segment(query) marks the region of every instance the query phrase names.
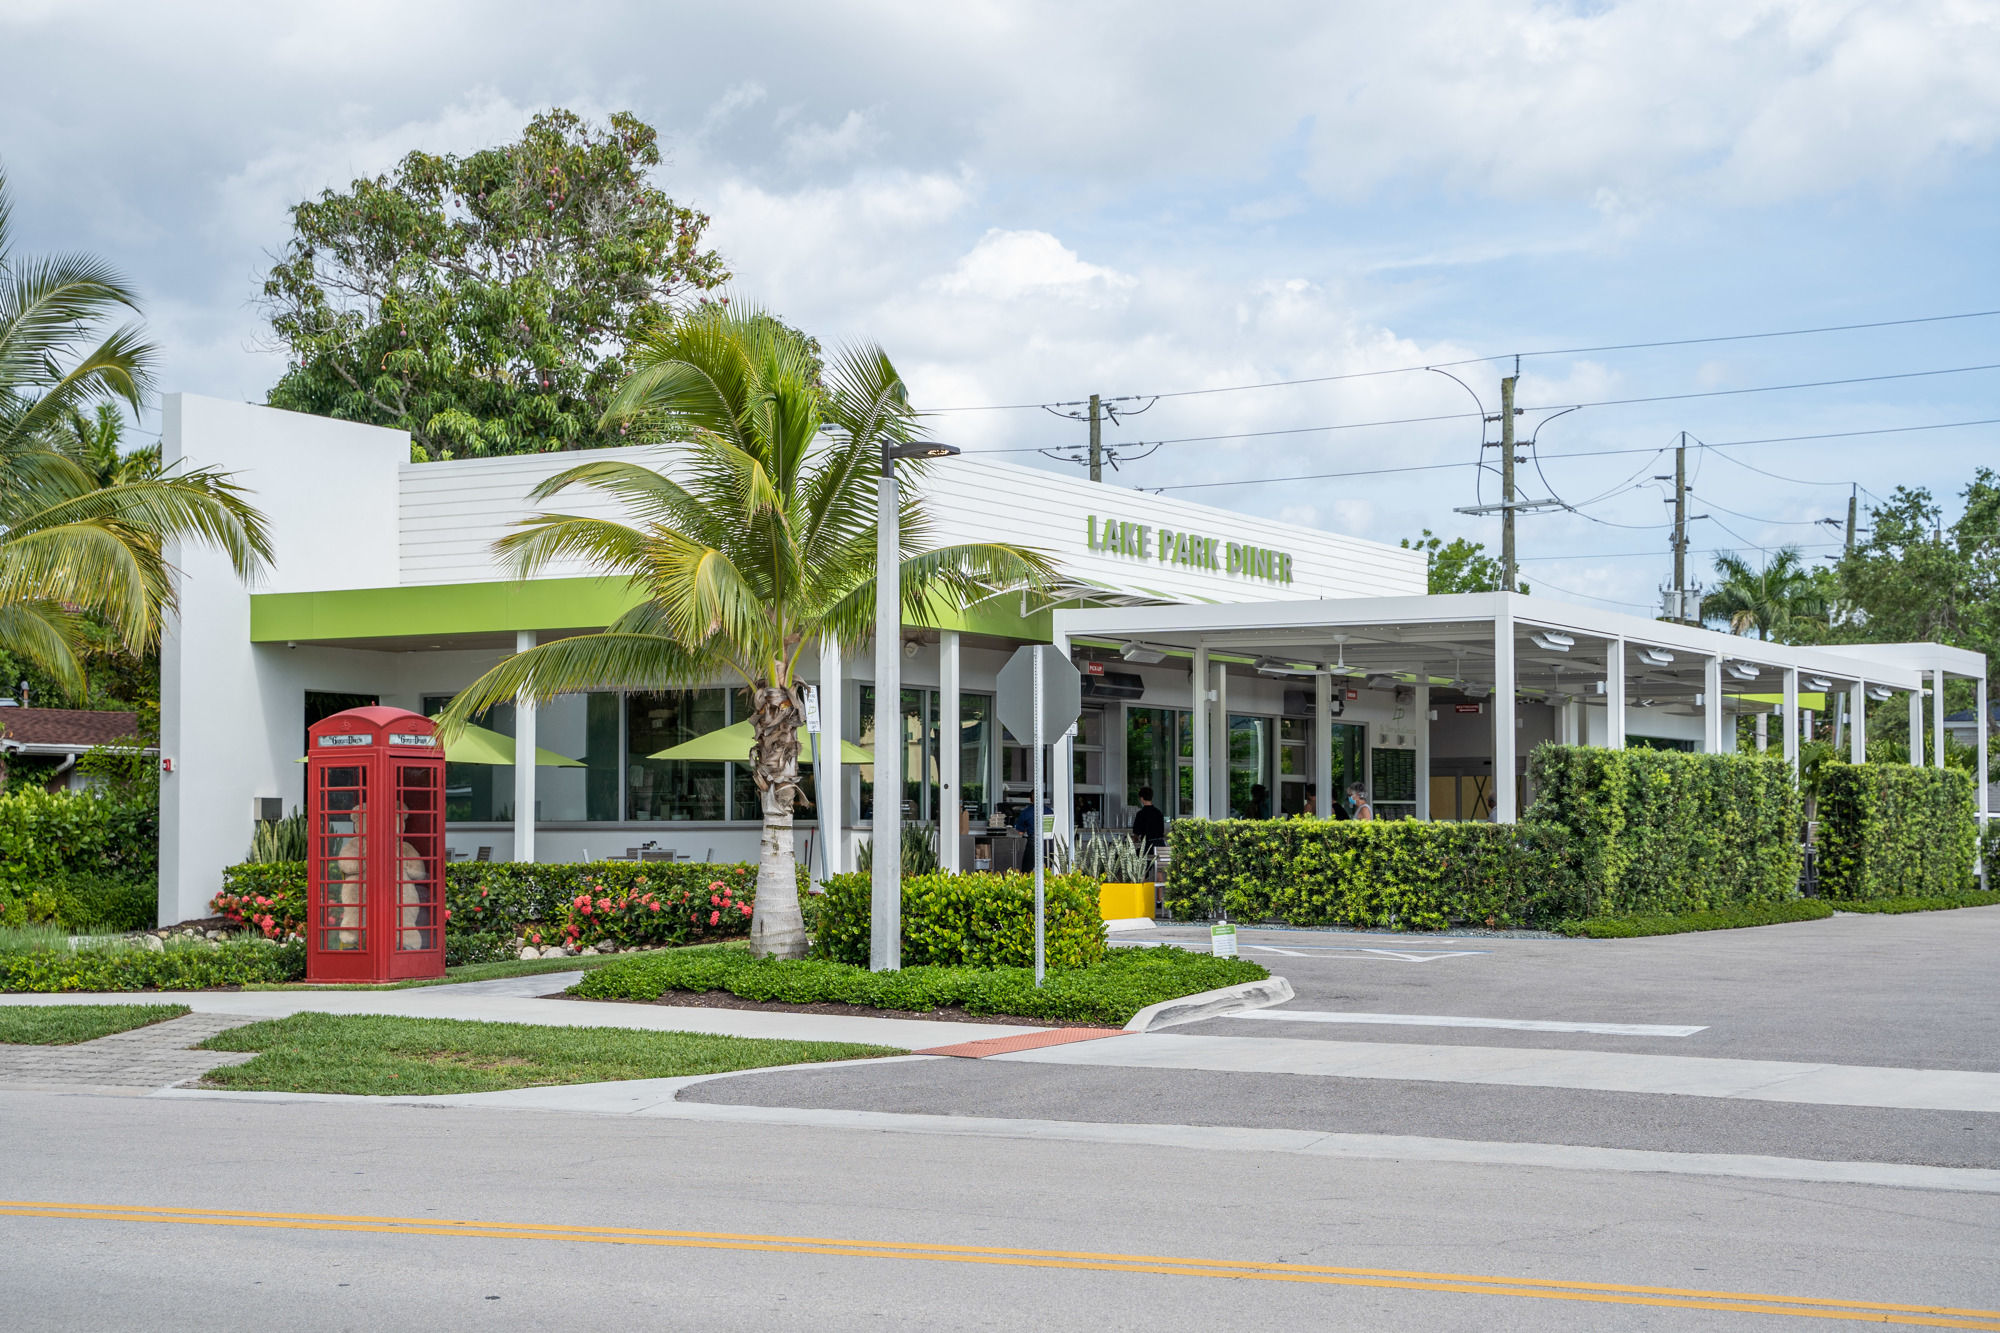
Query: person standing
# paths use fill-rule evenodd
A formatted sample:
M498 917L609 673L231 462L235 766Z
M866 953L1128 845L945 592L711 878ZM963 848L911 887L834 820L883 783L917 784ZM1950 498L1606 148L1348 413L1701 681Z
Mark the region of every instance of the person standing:
M1372 805L1369 801L1365 787L1359 783L1349 785L1348 792L1353 812L1352 819L1365 821L1373 819Z
M1140 806L1133 816L1131 828L1133 837L1139 840L1142 847L1149 855L1166 842L1166 827L1164 813L1153 804L1153 790L1149 787L1141 787L1138 793Z

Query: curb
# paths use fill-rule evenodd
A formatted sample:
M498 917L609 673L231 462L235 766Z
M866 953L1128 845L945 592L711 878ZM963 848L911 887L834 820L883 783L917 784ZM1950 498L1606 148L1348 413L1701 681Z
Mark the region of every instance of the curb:
M1294 992L1286 978L1274 976L1263 980L1238 984L1159 1002L1138 1011L1124 1027L1127 1032L1142 1033L1250 1009L1260 1009L1284 1003L1294 998Z

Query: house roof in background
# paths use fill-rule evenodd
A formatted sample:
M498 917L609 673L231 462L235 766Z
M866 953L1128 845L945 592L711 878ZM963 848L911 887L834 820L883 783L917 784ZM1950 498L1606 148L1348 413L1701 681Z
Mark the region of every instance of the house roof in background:
M132 712L13 707L0 709L0 736L9 746L82 750L137 738L137 714Z

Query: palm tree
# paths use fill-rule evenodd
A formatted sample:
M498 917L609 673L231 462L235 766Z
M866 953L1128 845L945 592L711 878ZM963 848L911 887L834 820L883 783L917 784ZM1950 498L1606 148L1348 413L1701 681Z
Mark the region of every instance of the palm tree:
M1702 600L1703 618L1727 620L1731 633L1748 634L1754 630L1759 639L1788 642L1801 635L1826 630L1826 608L1797 547L1785 547L1776 552L1759 571L1733 553L1720 553L1715 560L1720 584Z
M85 408L143 407L155 351L135 321L98 336L107 319L139 308L133 290L107 265L89 256L15 257L11 251L5 175L0 172L0 647L31 661L76 694L85 688L78 652L87 622L101 620L135 653L156 644L162 613L174 605L167 545L181 540L215 546L228 554L238 573L247 576L269 559L270 547L262 519L224 475L209 471L161 471L156 459L119 460L115 431L107 444L102 414L94 428L83 416Z
M823 368L805 339L761 312L708 305L633 348L633 372L611 402L606 425L637 425L673 440L674 477L627 461L599 460L569 469L536 487L535 500L583 485L623 500L631 524L557 514L538 514L495 545L522 578L558 559L579 559L606 575L623 576L646 599L604 632L559 640L512 656L458 695L440 720L447 734L491 705L523 697L539 701L594 688L674 689L734 677L749 693L755 736L748 760L761 798L763 827L751 946L757 955L801 956L807 943L797 900L792 822L799 785L797 730L804 718L798 672L801 653L824 639L856 646L873 630L877 480L883 446L908 441L915 421L901 377L879 347L847 348ZM902 512L901 598L905 617L922 624L1005 589L1047 586L1055 574L1050 560L1033 550L998 543L929 547L931 529L918 502L906 499Z

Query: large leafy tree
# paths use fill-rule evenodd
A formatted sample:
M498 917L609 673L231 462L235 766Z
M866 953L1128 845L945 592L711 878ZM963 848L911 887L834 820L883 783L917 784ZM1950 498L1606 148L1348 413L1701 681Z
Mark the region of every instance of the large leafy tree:
M1772 554L1759 569L1732 552L1716 556L1717 585L1702 599L1702 614L1705 619L1725 621L1730 632L1782 643L1817 642L1827 630L1827 609L1822 589L1796 547L1785 547Z
M1427 567L1427 592L1432 595L1498 591L1501 583L1501 565L1498 559L1486 554L1484 545L1461 537L1447 543L1425 528L1419 540L1401 539L1401 548L1421 551L1425 554ZM1518 589L1523 593L1530 591L1524 582Z
M603 420L632 342L668 325L676 307L729 277L717 253L701 248L708 217L674 202L647 177L661 159L655 130L628 114L617 114L602 128L559 109L534 117L518 142L460 157L411 152L391 175L355 181L345 194L330 190L293 208L294 236L262 287L266 313L291 366L268 396L273 406L408 430L416 458L522 453L628 441L629 422Z
M634 373L612 401L608 421L646 426L675 441L661 471L620 460L587 461L548 480L534 494L542 500L581 485L623 501L630 523L550 513L533 517L497 545L523 578L556 560L580 559L642 592L645 600L604 632L544 644L507 659L457 696L441 719L447 732L495 703L603 688L666 690L735 679L749 696L755 735L748 759L762 803L763 831L751 945L758 955L799 956L807 946L796 894L792 809L799 793L800 657L827 638L853 648L873 630L876 495L881 447L909 439L914 421L902 380L882 350L866 345L841 351L820 373L813 351L797 334L765 315L710 305L658 331L634 348ZM1046 586L1056 573L1045 555L1003 543L931 546L932 529L917 499L902 506L900 589L904 616L918 624L1006 589Z
M270 548L263 521L228 477L211 471L160 469L157 454L125 459L118 454L119 405L139 410L151 385L154 350L136 319L138 300L129 285L106 263L86 255L18 256L11 250L9 198L0 175L0 655L34 666L70 696L87 692L82 657L111 641L133 655L149 654L157 643L162 616L175 602L167 549L176 541L210 545L227 552L239 574L248 575L268 560Z

